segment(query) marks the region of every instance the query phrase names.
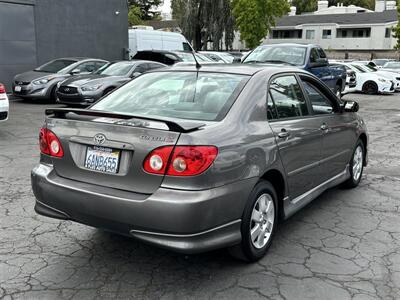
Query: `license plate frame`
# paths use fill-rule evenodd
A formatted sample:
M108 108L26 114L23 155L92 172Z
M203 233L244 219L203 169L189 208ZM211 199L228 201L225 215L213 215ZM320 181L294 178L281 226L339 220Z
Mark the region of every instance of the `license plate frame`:
M90 145L86 146L86 152L85 154L83 167L87 170L101 173L105 174L118 175L119 171L121 156L121 150L109 148L110 147L105 147ZM111 158L110 164L104 164L103 162L105 158ZM93 156L93 154L102 154L96 156L99 157L103 157L102 162L98 157L98 162ZM92 153L92 157L89 161L89 157ZM112 159L117 159L115 160Z
M15 86L14 89L15 92L21 92L22 91L22 87L20 86Z

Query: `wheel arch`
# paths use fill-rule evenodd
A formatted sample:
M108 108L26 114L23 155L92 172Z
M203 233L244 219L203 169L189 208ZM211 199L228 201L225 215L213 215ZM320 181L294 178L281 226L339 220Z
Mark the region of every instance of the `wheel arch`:
M360 134L359 139L363 142L365 154L364 157L364 166L366 166L367 162L368 145L367 143L368 143L367 135L364 132Z
M279 218L282 219L284 215L284 211L283 202L285 197L286 187L286 183L283 175L282 172L276 169L273 169L266 171L261 178L263 180L270 182L274 188L277 194L278 198L278 210Z

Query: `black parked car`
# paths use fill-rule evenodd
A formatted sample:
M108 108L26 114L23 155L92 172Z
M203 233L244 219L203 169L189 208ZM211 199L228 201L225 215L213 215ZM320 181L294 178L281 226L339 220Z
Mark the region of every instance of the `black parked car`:
M122 61L112 62L104 66L97 71L91 74L83 76L79 76L71 78L59 83L57 91L57 102L69 104L89 105L123 84L147 71L164 67L166 67L166 65L160 63L147 61L135 60L130 61Z
M16 75L13 82L13 94L22 98L33 99L56 100L56 92L57 84L71 76L86 74L93 72L105 65L108 61L99 59L74 57L72 58L62 58L53 60L31 71Z
M162 63L170 66L175 64L184 62L185 63L193 63L195 62L194 58L194 54L192 52L178 51L174 51L152 50L146 51L140 51L132 58L138 59L154 61ZM201 63L213 63L212 60L199 53L195 53L197 60Z

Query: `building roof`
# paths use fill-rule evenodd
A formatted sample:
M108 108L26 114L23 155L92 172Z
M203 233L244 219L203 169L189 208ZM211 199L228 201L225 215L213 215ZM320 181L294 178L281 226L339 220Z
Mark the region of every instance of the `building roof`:
M396 10L389 10L382 12L363 13L345 14L339 14L307 15L285 16L277 20L275 27L292 27L304 24L337 24L342 25L361 24L363 25L389 23L398 21L398 15Z

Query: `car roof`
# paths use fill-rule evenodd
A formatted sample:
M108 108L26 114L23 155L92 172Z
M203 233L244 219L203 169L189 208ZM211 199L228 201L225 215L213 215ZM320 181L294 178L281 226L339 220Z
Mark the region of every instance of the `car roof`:
M107 61L103 59L94 58L84 57L64 57L60 58L52 59L54 60L73 60L77 62L79 61L88 60L92 60Z
M297 43L280 43L278 44L262 44L259 46L281 46L304 47L304 48L315 47L319 48L321 47L315 44Z
M109 62L111 63L123 63L133 65L139 63L147 63L152 62L150 63L161 64L161 65L163 64L158 62L146 60L135 59L131 59L133 60L117 60Z
M270 73L270 75L277 73L287 72L308 73L298 68L284 65L270 64L208 64L204 64L199 70L199 72L221 73L225 73L247 75L251 76L257 73L261 72ZM159 69L156 71L193 71L193 72L197 71L195 65L178 65L167 68Z

